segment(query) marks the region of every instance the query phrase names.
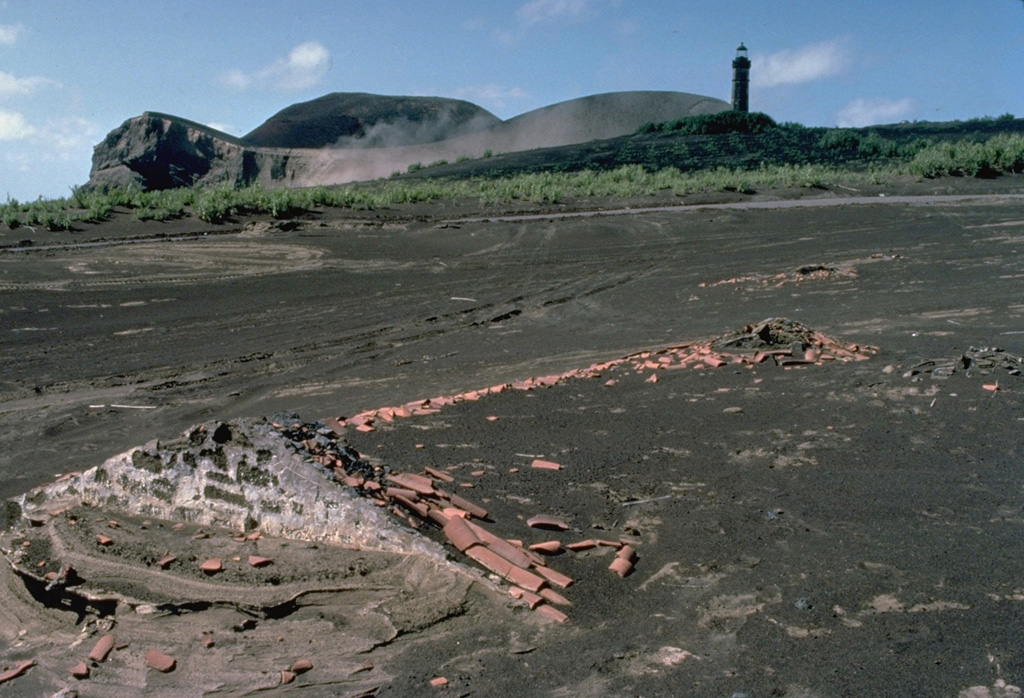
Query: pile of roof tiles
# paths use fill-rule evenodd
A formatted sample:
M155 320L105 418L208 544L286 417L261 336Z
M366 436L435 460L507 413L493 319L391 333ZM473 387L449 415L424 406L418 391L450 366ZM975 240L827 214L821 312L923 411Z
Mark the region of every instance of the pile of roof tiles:
M282 433L309 451L317 462L333 470L335 479L390 511L416 529L429 524L436 525L454 548L482 567L510 584L509 594L543 615L563 623L568 616L554 606L568 606L571 602L551 587L565 589L573 583L572 579L549 566L544 558L568 550L578 551L603 545L616 548L615 557L609 569L623 577L631 571L636 558L635 548L625 541L586 540L564 546L556 540L542 542L526 547L521 541L504 539L488 531L482 524L488 520L488 510L461 496L445 490L443 485L454 483L454 476L443 470L426 467L423 473L393 472L385 466L372 466L356 456L350 448L338 445L335 435L321 425L296 423L276 425ZM563 531L569 527L555 517L540 515L526 521L532 528ZM560 464L536 458L531 466L538 469L559 470Z

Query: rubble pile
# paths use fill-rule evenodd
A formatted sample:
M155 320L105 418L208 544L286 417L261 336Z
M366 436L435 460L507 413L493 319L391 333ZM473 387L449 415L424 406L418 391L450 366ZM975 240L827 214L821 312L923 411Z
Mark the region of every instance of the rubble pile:
M1005 374L1011 376L1021 376L1024 369L1024 357L1007 352L1003 348L987 347L978 348L972 347L955 359L939 360L928 360L918 363L903 374L905 378L919 379L924 375L929 375L934 378L947 378L958 372L962 372L965 376L989 376L995 374Z
M807 281L844 278L857 278L857 273L855 268L822 264L810 264L801 266L789 271L772 274L755 274L729 278L713 282L703 282L698 285L702 288L715 287L720 285L753 283L770 287L780 287L787 284Z
M437 527L451 546L481 567L508 583L510 595L544 616L563 623L568 616L555 606L570 606L570 601L552 588L566 589L574 582L571 578L551 568L544 558L568 550L584 550L601 545L615 548L616 556L610 569L620 576L627 576L636 558L635 548L626 540L583 541L563 546L557 539L525 547L522 541L504 539L488 531L484 524L490 520L486 508L444 488L454 485L455 478L447 470L425 467L421 473L396 472L387 466L373 466L361 459L351 448L339 444L337 434L320 423L308 424L275 422L274 426L285 436L309 451L311 459L332 471L335 479L342 485L353 490L417 530L431 524ZM553 516L535 516L526 523L529 527L563 532L568 527ZM535 458L532 467L544 470L559 470L560 464ZM433 414L439 410L420 407L418 414ZM327 420L341 429L338 419ZM408 416L415 414L410 408Z

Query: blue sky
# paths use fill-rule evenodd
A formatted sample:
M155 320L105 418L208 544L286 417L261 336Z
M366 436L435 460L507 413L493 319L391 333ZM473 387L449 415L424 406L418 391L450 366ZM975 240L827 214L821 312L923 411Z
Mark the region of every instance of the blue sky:
M466 99L506 118L552 103L596 93L625 90L677 90L728 99L734 49L744 41L752 59L751 109L808 125L864 125L904 120L945 120L1011 113L1024 117L1024 1L1020 0L847 0L840 2L789 0L447 0L271 0L227 1L0 0L0 193L22 200L69 195L69 187L87 180L93 146L121 122L146 110L168 112L242 135L285 106L336 91L404 95L433 95Z

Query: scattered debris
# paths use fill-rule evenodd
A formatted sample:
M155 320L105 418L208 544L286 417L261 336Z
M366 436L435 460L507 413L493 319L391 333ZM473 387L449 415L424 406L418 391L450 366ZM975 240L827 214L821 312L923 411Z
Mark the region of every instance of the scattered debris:
M752 283L769 287L780 287L787 284L815 280L857 278L855 267L821 264L808 264L789 271L775 274L754 274L726 279L709 283L705 282L698 284L702 288L713 287L730 284L747 284Z
M553 470L557 470L561 469L561 465L554 462L542 459L536 459L531 463L531 467L536 469Z
M22 675L30 668L35 665L35 660L30 659L20 661L12 668L4 672L0 673L0 684L5 683Z
M149 667L162 673L167 673L175 669L176 664L176 660L172 657L161 652L155 649L150 649L145 652L144 658L145 664Z
M82 680L89 678L90 674L90 667L83 661L79 661L78 663L68 669L71 676L77 679Z
M533 528L540 528L550 530L568 530L568 525L556 517L545 515L537 515L527 520L527 525Z
M216 574L223 571L223 565L221 559L217 558L212 558L206 560L200 564L199 569L206 574L211 575Z
M297 674L301 674L310 671L313 667L311 660L304 658L298 659L292 663L292 664L289 670Z
M334 542L355 549L418 554L442 562L449 557L442 547L416 531L434 528L458 553L511 585L513 597L548 617L563 623L568 616L551 605L568 605L570 600L551 589L571 587L573 579L548 566L544 556L610 546L617 552L609 568L622 577L629 575L637 561L636 550L625 541L588 539L567 544L555 539L526 546L521 541L504 539L488 531L489 513L483 506L449 490L470 485L442 469L427 467L421 472L403 472L369 462L343 440L347 429L365 433L396 420L435 415L445 408L509 390L530 391L615 372L617 379L604 382L611 386L636 373L656 378L660 372L691 367L703 370L736 364L756 365L770 360L781 367L869 359L876 348L840 342L784 318L772 318L711 340L639 352L583 368L363 412L309 423L287 413L263 422L215 422L194 427L177 440L138 447L84 473L71 473L14 501L31 526L46 525L53 515L77 504L180 522L170 528L180 530L185 524L222 527L239 532L232 537L236 543L253 543L263 535L301 540ZM43 572L18 562L28 553L15 551L8 558L19 574L70 588L75 572L69 567ZM259 568L273 564L273 559L255 553L209 558L193 566L210 577L225 571L224 559ZM570 526L554 516L537 515L525 522L530 527L565 532ZM532 459L532 469L560 471L563 465L534 454L515 454ZM102 662L113 648L113 636L105 636L89 656L93 661ZM179 557L167 550L146 564L167 570ZM298 663L280 674L282 683L290 682L302 670ZM622 503L628 506L672 498L666 495ZM101 546L114 546L113 539L98 533L96 540ZM191 539L209 539L210 532L198 530Z
M922 375L929 375L934 378L947 378L958 372L968 376L976 375L985 376L1004 371L1011 376L1021 376L1024 369L1024 357L1007 352L1003 348L987 347L977 348L972 346L958 358L950 360L928 360L918 363L904 373L902 377L915 379Z
M98 663L104 662L116 643L113 634L106 634L99 639L93 647L88 656L89 660Z

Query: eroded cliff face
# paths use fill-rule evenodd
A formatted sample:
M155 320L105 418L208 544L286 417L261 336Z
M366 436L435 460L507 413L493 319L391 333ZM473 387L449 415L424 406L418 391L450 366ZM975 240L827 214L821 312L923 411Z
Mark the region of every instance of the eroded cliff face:
M295 175L289 167L290 153L281 150L249 147L230 135L182 118L153 112L146 112L123 123L94 148L92 168L87 188L137 187L143 190L155 190L197 185L219 185L243 186L254 183L282 185Z

